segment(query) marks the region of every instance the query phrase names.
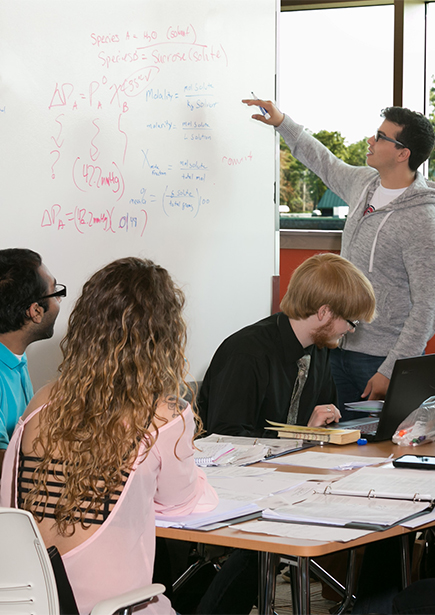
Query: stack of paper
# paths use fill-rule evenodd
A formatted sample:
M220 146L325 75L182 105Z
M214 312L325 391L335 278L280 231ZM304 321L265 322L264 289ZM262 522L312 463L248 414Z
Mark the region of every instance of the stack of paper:
M429 508L427 502L400 501L379 499L357 498L319 494L313 494L301 502L263 511L263 518L274 520L321 525L326 525L361 528L379 530L398 523L403 520L420 514Z
M241 521L261 516L261 507L254 504L242 504L236 501L220 499L218 506L213 511L205 513L194 513L184 516L169 516L156 514L156 526L163 527L171 527L187 529L205 529L209 530L214 529L213 525L222 523L227 525L229 521L234 520Z
M223 444L212 442L206 442L205 440L201 440L196 443L196 449L194 452L194 457L196 465L201 466L209 466L218 465L224 463L226 459L229 459L229 453L234 453L235 448L231 443Z
M227 464L240 465L259 462L264 459L267 453L267 448L260 444L248 446L244 445L234 445L230 443L222 443L210 442L204 439L195 442L196 450L194 454L195 462L198 466L229 465Z
M270 459L296 450L300 450L303 446L302 440L293 439L283 443L271 438L265 439L231 436L222 436L213 434L208 437L196 440L195 445L197 449L194 454L196 464L203 467L219 465L234 465L238 466L256 463L265 459Z
M432 477L418 470L403 470L365 467L321 489L316 488L315 493L296 502L291 491L280 494L281 503L263 512L263 518L281 521L379 529L403 522L431 511L435 492L435 485Z
M156 515L156 522L157 526L207 530L216 529L216 524L225 525L261 515L261 511L270 506L274 506L276 497L278 504L282 502L279 494L283 491L292 490L294 499L299 500L305 498L320 484L316 480L326 478L312 474L291 474L279 472L275 472L273 468L260 468L250 467L225 466L223 467L210 467L205 470L210 483L212 484L219 496L219 506L214 510L204 514L194 513L183 517ZM328 474L328 484L331 478Z
M195 442L197 443L203 441L226 443L231 443L234 445L247 445L251 446L260 444L265 446L268 450L267 454L267 458L270 458L283 455L292 452L301 448L305 448L303 440L299 438L289 439L283 442L277 438L260 438L212 434L205 438Z
M391 468L379 468L365 467L350 475L345 477L330 486L327 492L337 495L359 496L369 498L389 498L401 500L430 501L435 500L435 482L431 472L426 472L419 470Z
M276 460L272 460L271 463L281 465L301 466L306 467L341 470L350 470L366 466L375 465L388 462L389 458L379 457L366 457L355 455L349 455L342 453L326 453L320 452L307 451L300 453L294 453L285 457Z

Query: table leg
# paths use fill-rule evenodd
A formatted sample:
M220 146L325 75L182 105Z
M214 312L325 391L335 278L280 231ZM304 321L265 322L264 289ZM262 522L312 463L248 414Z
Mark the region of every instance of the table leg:
M301 615L309 615L310 611L310 557L297 557L297 578L298 576L299 609L298 613ZM292 611L296 614L295 610Z
M294 615L308 615L310 611L310 557L290 557L286 560L289 562L289 569L291 581L292 609Z
M276 570L279 560L279 556L273 553L263 552L259 552L259 577L258 614L261 615L273 615L276 585Z
M299 601L300 594L299 587L298 572L296 563L289 565L289 569L291 582L292 610L294 615L300 613L300 599Z
M335 615L341 615L346 612L355 600L354 591L354 587L356 583L355 573L356 551L355 549L350 549L348 556L348 566L345 584L345 592L342 603L340 604L338 609L335 613Z

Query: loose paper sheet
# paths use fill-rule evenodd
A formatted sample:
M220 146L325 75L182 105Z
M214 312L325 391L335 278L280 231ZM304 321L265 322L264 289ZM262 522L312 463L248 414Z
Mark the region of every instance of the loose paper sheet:
M297 539L309 540L322 543L327 542L346 542L357 539L370 533L368 530L362 530L343 528L308 525L256 520L244 523L232 525L232 529L237 529L241 531L253 533L258 533Z
M344 454L327 453L308 451L300 453L294 453L290 455L274 459L272 463L283 465L295 465L299 466L320 468L327 469L348 470L358 468L365 466L376 465L381 463L385 463L389 459L378 457L353 456Z

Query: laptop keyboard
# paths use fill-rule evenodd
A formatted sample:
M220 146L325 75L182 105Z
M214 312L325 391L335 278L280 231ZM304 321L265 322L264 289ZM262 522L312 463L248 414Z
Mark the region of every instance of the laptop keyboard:
M372 422L367 422L360 424L361 425L356 424L352 427L355 429L359 429L360 430L362 434L375 434L379 423L379 419L377 419Z

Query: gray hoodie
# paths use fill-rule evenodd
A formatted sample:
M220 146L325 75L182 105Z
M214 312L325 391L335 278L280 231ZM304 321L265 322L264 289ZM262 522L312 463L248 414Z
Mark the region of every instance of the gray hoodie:
M387 357L378 370L389 379L396 359L423 354L427 341L435 334L435 183L429 182L417 171L415 181L399 196L386 207L364 216L364 211L380 181L379 173L371 167L353 167L336 158L329 150L285 115L284 121L277 129L291 149L293 155L321 178L326 185L349 205L349 214L343 231L341 255L357 266L370 279L375 292L377 304L377 318L371 323L361 323L353 334L347 335L343 340L342 348L371 355Z

